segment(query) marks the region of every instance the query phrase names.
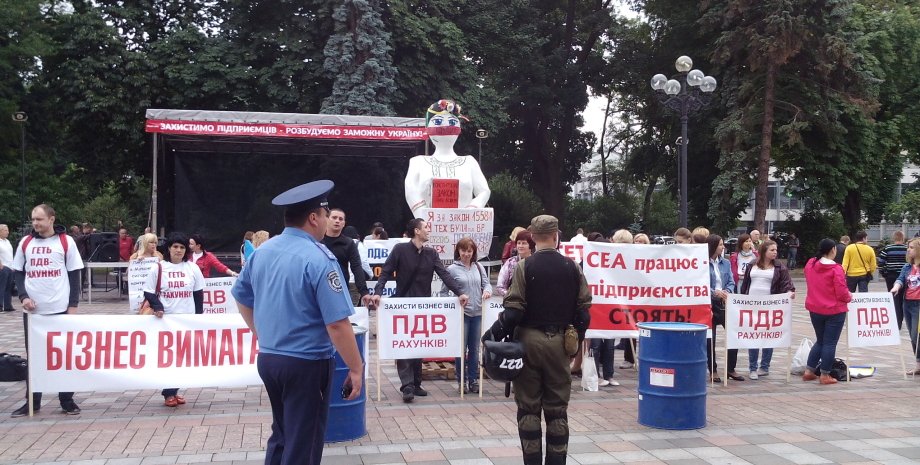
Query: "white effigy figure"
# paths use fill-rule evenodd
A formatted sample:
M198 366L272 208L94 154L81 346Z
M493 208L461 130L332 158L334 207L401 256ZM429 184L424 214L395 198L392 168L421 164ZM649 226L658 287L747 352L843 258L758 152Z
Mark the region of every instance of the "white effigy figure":
M461 106L450 100L440 100L429 107L426 114L427 132L436 149L432 155L419 155L411 158L405 182L405 194L407 203L415 216L419 217L419 211L424 208L484 208L490 196L490 189L479 165L473 156L458 156L454 151L454 145L461 131Z

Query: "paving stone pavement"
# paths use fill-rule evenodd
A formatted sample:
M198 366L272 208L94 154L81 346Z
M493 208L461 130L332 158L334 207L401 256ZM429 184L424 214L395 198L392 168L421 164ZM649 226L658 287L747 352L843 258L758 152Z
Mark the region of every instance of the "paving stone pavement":
M787 464L856 463L908 464L920 462L920 379L903 379L900 355L911 354L904 330L901 346L851 350L851 364L872 364L879 369L874 377L826 387L792 378L788 384L782 373L790 358L785 350L775 351L771 376L710 387L707 400L707 427L698 430L674 431L648 428L637 423L637 371L617 369L615 377L622 385L602 388L598 393L574 391L570 408L570 464ZM42 409L34 418L9 418L8 413L22 404L26 390L23 382L0 382L0 464L94 465L217 464L262 464L271 418L269 404L262 387L182 389L189 404L172 409L163 406L159 390L103 391L77 393L75 398L83 410L81 416L63 416L53 393L44 397ZM521 463L513 400L504 398L501 384L485 381L483 398L468 395L461 401L453 381L435 380L424 383L432 395L404 405L397 392L398 376L389 361L381 368L382 401L370 398L366 402L367 436L353 442L326 445L324 465L397 464L505 465ZM0 352L24 353L20 313L0 313ZM794 344L813 333L804 306L805 284L799 271L793 274L799 290L794 311ZM93 304L80 304L82 313L122 314L127 304L112 293L96 292ZM376 366L372 364L367 385L372 398L377 391ZM739 354L739 370L747 364L746 350ZM882 291L883 284L875 281L870 290ZM837 356L847 355L841 345Z

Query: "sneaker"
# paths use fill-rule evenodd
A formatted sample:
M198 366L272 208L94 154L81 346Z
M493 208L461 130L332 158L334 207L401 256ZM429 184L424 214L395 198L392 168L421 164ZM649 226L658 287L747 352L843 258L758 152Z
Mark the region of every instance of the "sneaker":
M602 379L598 381L598 386L601 387L607 386L611 384L609 380L603 379Z
M609 379L609 385L612 386L620 386L620 383L616 381L611 379L610 381Z
M758 372L756 371L751 371L749 375L749 378L752 380L757 380L758 378Z
M474 380L469 383L469 392L471 393L478 394L480 391L480 389L478 381Z
M618 367L621 369L629 369L634 368L634 364L629 362L624 362Z
M406 403L411 403L414 399L415 396L413 387L412 386L408 386L402 389L402 398L405 404Z
M424 397L428 396L428 391L419 386L415 386L413 392L415 396Z
M14 418L20 417L28 415L28 401L25 404L11 413L11 417ZM40 405L34 405L34 413L38 413L40 410Z
M67 401L61 401L61 407L64 413L68 415L79 415L81 412L81 410L76 403L72 399Z
M758 369L757 372L758 376L763 377L767 376L769 375L769 371L765 369Z

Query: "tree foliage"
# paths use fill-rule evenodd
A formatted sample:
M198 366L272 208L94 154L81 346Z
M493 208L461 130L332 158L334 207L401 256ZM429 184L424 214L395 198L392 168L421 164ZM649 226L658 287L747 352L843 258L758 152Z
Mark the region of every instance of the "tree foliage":
M333 17L336 21L335 32L327 41L324 51L325 59L324 70L334 81L331 95L324 100L321 112L331 114L393 116L392 97L395 87L396 69L392 66L390 35L384 28L380 15L378 2L365 0L345 0L334 12Z

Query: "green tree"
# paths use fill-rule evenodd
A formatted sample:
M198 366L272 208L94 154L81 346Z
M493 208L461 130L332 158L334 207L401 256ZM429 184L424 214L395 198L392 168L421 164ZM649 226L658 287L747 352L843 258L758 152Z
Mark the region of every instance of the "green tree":
M579 166L589 158L594 139L577 131L581 121L580 113L587 105L587 84L603 62L601 38L611 21L610 1L569 0L564 2L544 1L503 3L483 0L472 0L460 5L454 20L466 34L469 45L469 59L475 64L480 75L484 76L484 86L503 91L508 124L499 130L493 147L501 154L498 163L508 168L525 166L528 172L525 178L532 183L547 212L561 217L565 206L564 198L569 184L576 179Z
M723 152L734 158L752 153L751 147L756 147L755 227L763 228L767 204L767 184L771 160L775 158L779 169L806 169L801 165L816 158L817 152L847 152L843 146L848 123L860 113L871 109L874 101L868 73L858 65L859 59L844 22L852 2L847 0L769 0L761 1L739 0L708 1L703 21L710 30L721 31L714 45L713 59L733 84L733 106L720 131ZM837 189L826 192L840 200L848 225L858 221L861 211L858 188ZM859 167L863 158L856 148L843 166ZM783 138L782 149L775 148L773 141L777 135Z
M396 71L392 64L390 38L381 19L378 2L373 0L344 0L332 16L336 20L335 33L329 38L324 51L325 58L324 70L334 81L331 95L324 100L320 113L355 115L360 114L386 116L393 115L392 105Z
M533 217L539 215L542 211L539 199L515 176L508 173L501 173L488 179L491 192L489 206L494 209L495 219L493 226L495 235L501 238L506 237L514 227L520 226L527 227Z

